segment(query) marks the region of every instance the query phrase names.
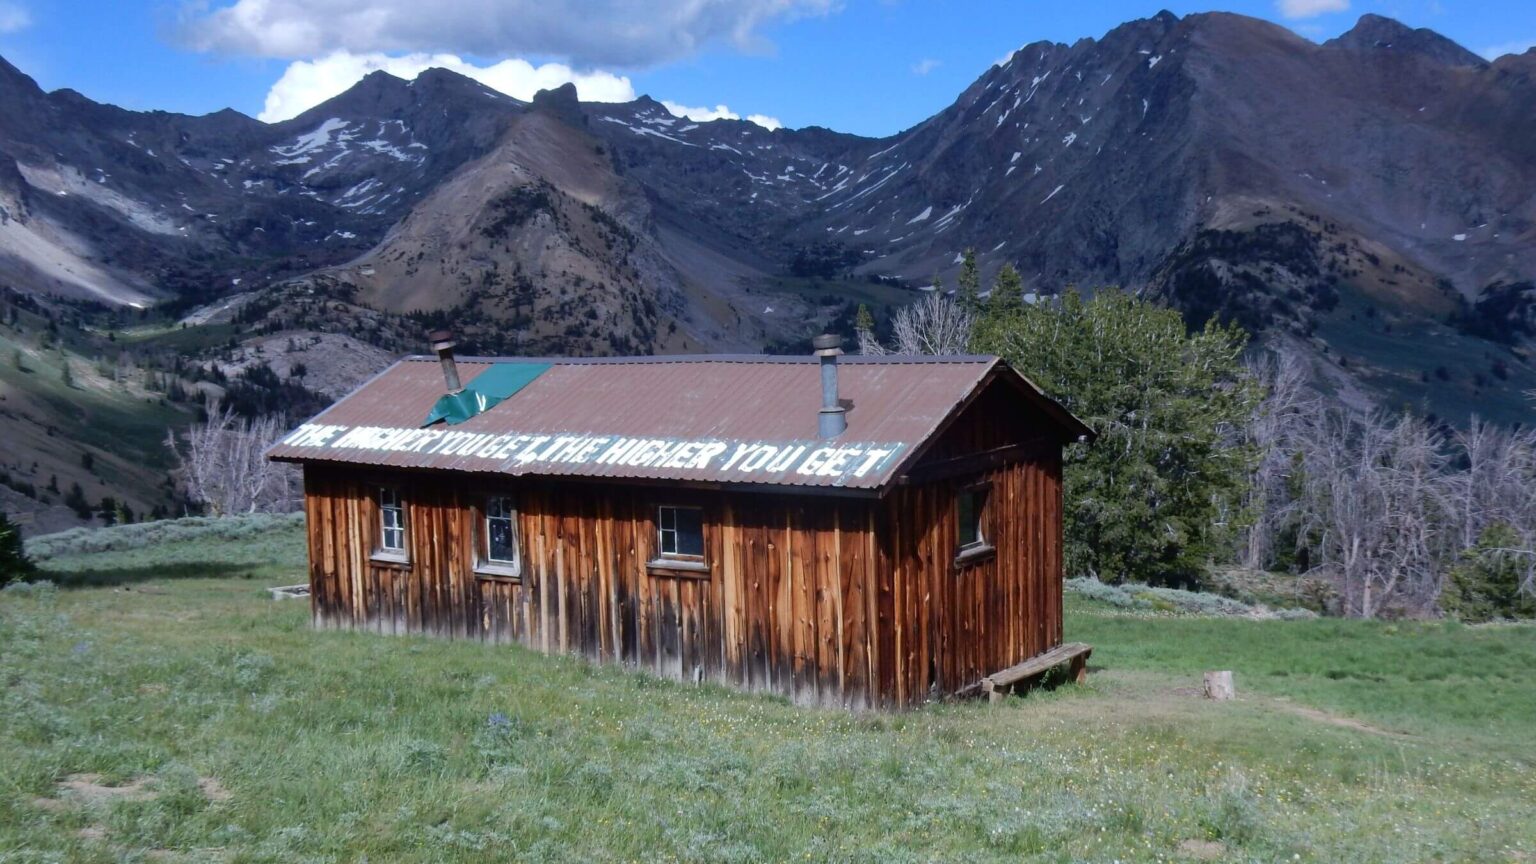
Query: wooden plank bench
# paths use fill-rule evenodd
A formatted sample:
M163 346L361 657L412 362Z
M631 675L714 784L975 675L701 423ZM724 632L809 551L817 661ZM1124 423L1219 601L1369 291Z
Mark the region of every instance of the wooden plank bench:
M986 693L990 703L998 703L1019 684L1037 678L1052 669L1065 663L1070 663L1069 672L1073 682L1081 684L1086 680L1086 667L1093 648L1085 643L1066 643L999 672L984 677L981 682L981 690Z

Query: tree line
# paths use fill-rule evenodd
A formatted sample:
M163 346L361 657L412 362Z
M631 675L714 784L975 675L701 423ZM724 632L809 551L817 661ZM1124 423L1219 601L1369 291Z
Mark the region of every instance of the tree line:
M1213 571L1236 567L1320 578L1331 586L1330 611L1353 617L1420 616L1447 613L1474 620L1536 616L1536 431L1500 428L1474 417L1461 429L1446 429L1412 414L1353 410L1319 392L1300 357L1254 347L1242 328L1213 321L1192 331L1179 313L1112 289L1025 301L1017 271L1005 264L984 294L973 253L967 252L952 297L938 279L924 298L898 311L883 342L866 312L858 317L860 353L997 354L1097 431L1095 445L1071 445L1064 456L1066 565L1069 575L1188 588L1206 587Z

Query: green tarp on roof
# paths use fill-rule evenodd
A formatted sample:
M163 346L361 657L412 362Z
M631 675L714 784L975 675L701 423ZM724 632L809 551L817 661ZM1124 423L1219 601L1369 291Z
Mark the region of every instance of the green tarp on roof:
M422 426L429 426L443 419L450 425L461 423L487 410L518 392L551 367L549 363L496 363L483 371L458 394L444 394L436 403Z

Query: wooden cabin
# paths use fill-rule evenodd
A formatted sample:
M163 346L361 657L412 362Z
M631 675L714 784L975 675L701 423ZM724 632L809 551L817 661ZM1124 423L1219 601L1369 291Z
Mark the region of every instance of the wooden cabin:
M452 358L450 342L439 343L440 355L400 361L276 444L270 457L303 464L313 616L316 625L475 639L632 665L667 677L783 694L799 702L857 707L910 705L977 686L983 677L1053 649L1062 643L1062 447L1093 433L996 357L840 357L834 339L820 338L818 356L685 356L583 359Z

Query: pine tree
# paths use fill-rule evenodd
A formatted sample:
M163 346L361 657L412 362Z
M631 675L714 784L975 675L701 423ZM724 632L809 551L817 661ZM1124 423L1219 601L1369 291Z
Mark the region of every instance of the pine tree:
M1070 289L1056 301L1016 305L1012 311L984 316L973 336L974 351L999 355L1100 434L1094 446L1070 446L1064 455L1066 567L1072 575L1093 575L1110 582L1137 581L1180 587L1199 586L1208 563L1231 548L1232 514L1241 511L1248 490L1255 454L1232 434L1249 420L1260 392L1242 359L1248 336L1238 327L1212 324L1191 334L1178 312L1157 307L1118 290L1101 290L1089 301Z
M18 581L26 578L34 572L34 567L25 554L19 530L4 513L0 511L0 585L4 585L12 581Z
M75 388L75 382L70 362L66 359L63 363L61 377L65 386L71 388Z
M1022 280L1018 272L1011 263L1005 263L998 271L988 300L986 312L987 316L1006 315L1021 310L1023 305L1022 292Z
M960 272L958 278L958 294L957 301L965 311L973 313L980 311L980 277L974 248L968 248L964 251Z
M1525 562L1518 556L1507 551L1521 547L1521 538L1509 524L1497 523L1484 530L1475 545L1463 551L1460 560L1450 573L1440 600L1441 607L1449 614L1467 622L1482 622L1498 619L1536 618L1536 598L1521 591Z
M861 303L857 309L855 321L855 332L873 332L874 328L874 322L873 317L866 305Z
M64 503L73 510L81 519L86 520L90 519L92 514L92 507L85 498L82 488L78 482L74 482L64 497Z

